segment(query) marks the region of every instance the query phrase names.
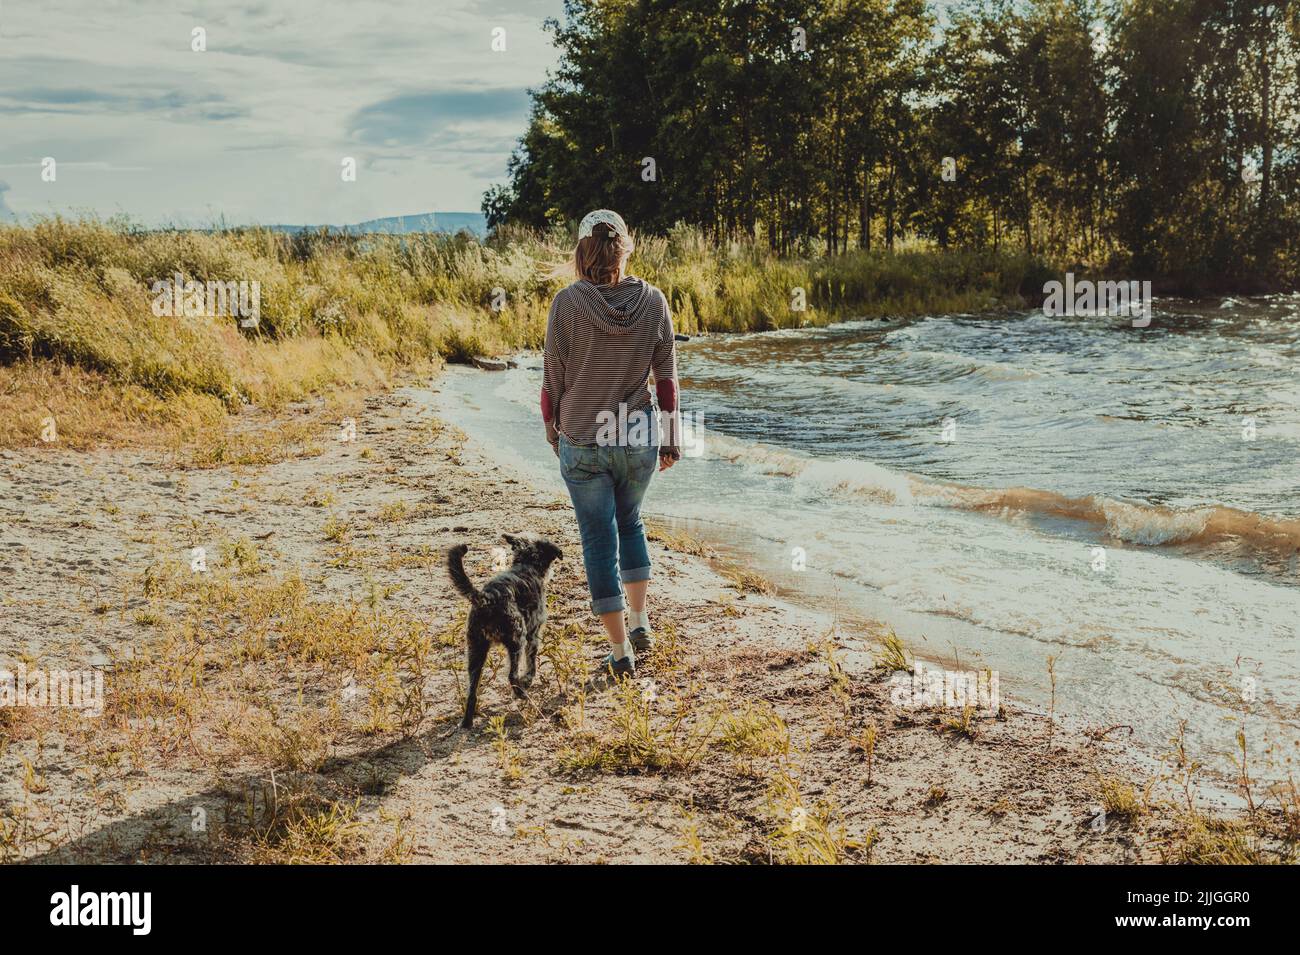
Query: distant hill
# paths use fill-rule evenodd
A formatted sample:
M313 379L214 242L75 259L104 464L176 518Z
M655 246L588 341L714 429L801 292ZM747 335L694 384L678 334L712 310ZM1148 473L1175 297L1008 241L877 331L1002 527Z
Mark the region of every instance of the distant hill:
M326 228L333 231L355 234L400 234L430 232L454 234L464 229L481 238L487 235L486 218L479 212L442 212L380 218L349 225L302 225L276 224L263 226L269 230L290 233ZM10 187L0 179L0 223L20 224L33 218L16 215L6 204L4 194ZM187 226L166 226L162 228L196 228L202 231L215 231L217 227Z
M274 225L266 227L275 231L298 232L310 229L327 228L331 230L357 234L377 233L398 234L425 232L455 233L465 229L480 237L487 236L486 218L479 212L442 212L380 218L349 225Z
M0 223L16 223L19 221L18 217L7 205L5 201L4 194L10 188L7 182L0 180Z

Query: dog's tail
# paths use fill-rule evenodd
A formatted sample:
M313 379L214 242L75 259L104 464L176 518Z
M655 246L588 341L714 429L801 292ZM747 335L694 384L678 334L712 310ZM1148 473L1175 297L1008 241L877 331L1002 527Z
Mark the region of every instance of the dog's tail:
M481 599L482 595L467 575L463 565L463 558L468 549L468 544L458 544L449 549L447 556L447 568L452 583L456 590L472 603L477 604Z

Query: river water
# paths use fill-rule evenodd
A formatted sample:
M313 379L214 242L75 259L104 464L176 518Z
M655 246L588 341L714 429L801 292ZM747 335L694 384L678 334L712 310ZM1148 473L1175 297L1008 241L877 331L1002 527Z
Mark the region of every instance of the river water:
M1157 755L1185 721L1188 741L1211 766L1224 768L1242 728L1261 776L1284 778L1300 742L1300 296L1159 303L1147 329L1107 317L1046 317L1038 311L996 316L945 315L746 335L703 337L678 346L685 410L703 424L699 451L652 484L645 511L687 529L775 580L790 598L837 611L847 621L875 619L893 626L917 654L956 669L993 668L1005 693L1045 709L1053 696L1046 661L1054 657L1056 712L1102 726L1131 725L1133 739ZM536 412L541 356L525 353L517 370L491 375L457 368L441 380L437 407L527 480L563 491Z

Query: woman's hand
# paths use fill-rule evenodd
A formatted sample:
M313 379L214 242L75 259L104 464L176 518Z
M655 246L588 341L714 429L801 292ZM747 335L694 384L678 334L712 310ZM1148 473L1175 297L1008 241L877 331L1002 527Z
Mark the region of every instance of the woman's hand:
M672 467L680 457L680 451L676 448L660 448L659 453L659 466L658 470L662 472Z

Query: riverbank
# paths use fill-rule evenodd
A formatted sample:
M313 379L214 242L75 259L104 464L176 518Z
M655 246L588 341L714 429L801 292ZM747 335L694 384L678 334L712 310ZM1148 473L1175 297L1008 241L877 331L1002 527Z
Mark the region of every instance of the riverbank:
M317 395L376 391L404 375L429 373L444 363L542 346L549 301L563 282L551 269L573 253L569 235L515 232L486 243L467 235L353 236L317 233L290 235L255 229L220 232L136 230L125 224L51 219L27 228L0 225L0 447L28 447L51 438L77 448L130 444L163 433L175 445L215 442L227 415L249 405L274 412ZM1014 253L948 251L854 252L830 258L778 258L756 243L714 246L697 230L680 227L667 236L640 236L630 269L664 289L680 332L741 331L821 325L852 316L979 310L1018 305L1024 288L1041 287L1040 264Z
M240 417L231 455L143 448L80 452L48 447L3 452L5 627L0 657L36 669L101 668L106 677L102 716L50 708L0 709L0 854L8 861L818 862L1096 862L1272 859L1285 849L1285 816L1256 813L1249 825L1208 821L1220 807L1178 787L1177 767L1154 774L1129 756L1120 733L1065 725L1005 700L994 713L897 703L890 670L909 661L879 633L845 632L831 619L764 594L765 582L740 568L712 568L689 540L659 535L654 612L662 642L634 684L613 688L596 675L602 637L587 610L579 547L566 501L524 486L400 389L340 408L314 403ZM489 574L489 549L502 530L550 535L564 548L538 682L528 702L511 700L496 653L474 733L453 735L463 690L463 605L446 582L441 555L453 542L469 542L471 576Z

